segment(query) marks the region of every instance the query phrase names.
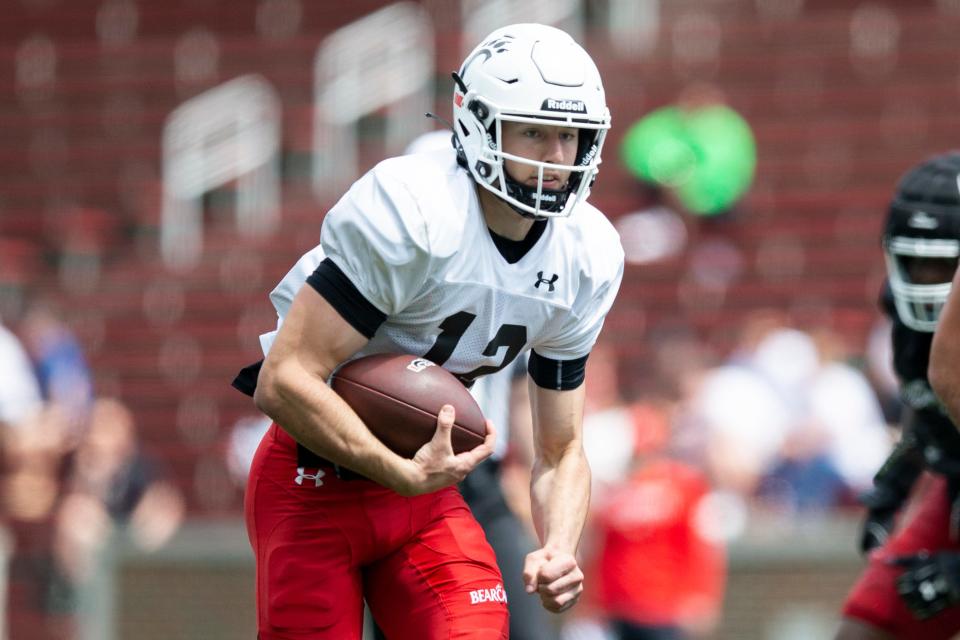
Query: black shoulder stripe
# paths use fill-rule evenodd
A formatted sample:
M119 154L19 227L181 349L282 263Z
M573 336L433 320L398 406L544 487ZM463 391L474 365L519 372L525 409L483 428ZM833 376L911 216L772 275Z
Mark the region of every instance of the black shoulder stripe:
M352 327L367 338L372 338L387 316L366 299L336 264L327 257L308 278L306 282L328 301Z

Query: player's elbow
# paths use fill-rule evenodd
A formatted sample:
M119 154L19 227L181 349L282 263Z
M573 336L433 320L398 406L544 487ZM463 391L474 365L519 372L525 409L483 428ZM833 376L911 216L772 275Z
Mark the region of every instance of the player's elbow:
M254 402L256 406L262 413L275 420L280 409L283 396L281 367L268 357L259 374L254 396Z

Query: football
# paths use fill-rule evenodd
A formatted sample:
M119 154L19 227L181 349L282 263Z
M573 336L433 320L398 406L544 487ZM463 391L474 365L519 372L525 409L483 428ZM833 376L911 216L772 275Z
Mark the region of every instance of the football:
M412 458L418 449L430 440L435 433L438 413L444 404L451 404L456 412L451 437L454 453L467 451L482 443L486 433L485 420L481 410L469 391L453 374L426 359L410 355L378 354L356 359L345 364L335 371L331 379L331 386L351 407L375 435L392 450L403 457Z

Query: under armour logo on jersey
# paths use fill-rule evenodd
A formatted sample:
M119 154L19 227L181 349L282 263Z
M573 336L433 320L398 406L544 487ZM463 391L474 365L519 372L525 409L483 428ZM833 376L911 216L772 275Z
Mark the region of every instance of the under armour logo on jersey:
M315 488L323 485L322 479L325 475L325 472L321 469L317 469L317 474L308 474L305 467L298 467L297 472L298 474L295 479L296 484L303 485L304 480L313 480Z
M544 278L544 271L538 271L538 280L534 286L539 289L541 284L545 284L549 287L548 291L552 293L555 289L554 283L559 279L559 274L553 274L551 278Z

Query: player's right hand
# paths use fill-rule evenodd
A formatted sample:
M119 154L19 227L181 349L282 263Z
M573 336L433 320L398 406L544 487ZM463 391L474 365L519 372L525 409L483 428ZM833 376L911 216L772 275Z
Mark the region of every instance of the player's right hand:
M468 451L458 454L453 453L451 437L455 416L454 406L444 405L438 415L437 428L432 439L418 450L411 461L410 477L403 487L396 489L403 495L410 496L433 492L458 483L473 469L492 454L496 437L495 429L491 421L486 421L487 432L483 443Z
M584 575L573 553L547 548L543 548L529 553L524 560L523 579L527 593L538 593L543 607L552 613L561 613L575 605L583 592Z
M873 550L884 545L889 538L893 530L897 510L893 508L870 508L867 512L862 525L859 546L861 555L867 555Z

